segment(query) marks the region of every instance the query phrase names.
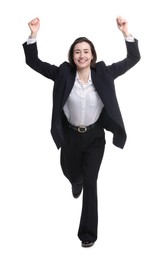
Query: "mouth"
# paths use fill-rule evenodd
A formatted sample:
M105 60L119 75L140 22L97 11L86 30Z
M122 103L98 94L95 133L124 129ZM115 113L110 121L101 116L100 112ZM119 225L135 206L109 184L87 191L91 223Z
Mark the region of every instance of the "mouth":
M78 63L84 64L83 63L87 62L87 60L81 59L77 61L79 62Z

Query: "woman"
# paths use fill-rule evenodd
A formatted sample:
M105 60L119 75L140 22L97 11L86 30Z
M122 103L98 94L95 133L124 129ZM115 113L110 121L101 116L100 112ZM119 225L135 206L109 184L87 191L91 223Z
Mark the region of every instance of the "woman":
M114 80L131 68L140 60L140 55L138 47L138 41L129 34L127 21L121 17L117 17L116 21L118 27L124 36L127 49L127 55L125 59L121 61L108 66L103 61L96 63L97 55L93 43L85 37L81 37L75 40L71 46L68 55L69 62L62 63L59 67L42 61L38 58L38 54L36 41L37 35L40 25L40 20L36 18L29 22L29 26L31 34L27 42L23 44L27 64L33 69L48 78L54 81L53 100L53 107L51 127L51 133L57 148L61 148L61 166L64 174L68 179L72 186L72 193L74 198L78 198L83 190L83 197L82 210L78 234L79 239L83 242L80 244L84 247L91 247L97 239L98 214L97 205L97 179L104 152L105 144L105 136L104 129L113 132L113 143L118 147L123 148L126 140L126 134L120 110L118 104L115 92Z

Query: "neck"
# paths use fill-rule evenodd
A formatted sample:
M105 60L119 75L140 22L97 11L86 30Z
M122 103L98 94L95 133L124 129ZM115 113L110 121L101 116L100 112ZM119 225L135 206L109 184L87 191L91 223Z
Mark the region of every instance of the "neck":
M83 83L87 83L90 75L90 68L86 68L88 69L78 70L77 70L79 77L79 78Z

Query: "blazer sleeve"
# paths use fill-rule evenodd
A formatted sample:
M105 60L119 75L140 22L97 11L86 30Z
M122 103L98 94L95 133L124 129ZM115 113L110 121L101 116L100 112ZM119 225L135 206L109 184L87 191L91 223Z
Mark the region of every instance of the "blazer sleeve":
M123 74L133 67L136 63L137 64L141 57L140 58L140 54L138 46L138 40L134 39L136 40L133 42L131 42L125 41L126 44L127 54L126 58L121 61L111 64L113 65L107 66L107 70L111 75L112 73L113 78L115 79L119 76Z
M59 67L50 64L46 62L44 62L38 58L38 54L37 43L35 43L27 45L27 42L25 42L24 44L23 42L23 47L25 55L25 60L27 65L29 66L34 70L46 77L54 81L58 75Z

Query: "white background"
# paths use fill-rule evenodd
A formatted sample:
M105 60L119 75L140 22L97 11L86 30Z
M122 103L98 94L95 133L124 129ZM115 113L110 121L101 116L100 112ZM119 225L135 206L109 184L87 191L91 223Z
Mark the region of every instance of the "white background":
M164 260L164 175L163 158L164 141L163 92L164 82L163 63L164 57L162 0L150 1L139 1L121 0L109 1L70 0L50 1L30 1L8 0L1 2L0 13L1 36L0 43L0 167L0 260L16 260L87 259L138 260ZM81 196L77 201L72 198L70 185L62 173L60 166L60 152L56 148L50 134L53 82L32 71L25 63L22 44L27 38L30 32L27 24L32 19L38 16L42 22L38 37L39 57L43 60L58 65L67 59L67 52L74 39L80 36L85 36L92 40L98 53L98 60L104 60L108 65L125 57L126 51L123 36L117 28L115 20L118 15L125 17L129 22L129 31L138 39L142 59L135 67L115 81L118 98L128 135L126 147L122 150L112 146L112 135L106 132L106 151L99 176L98 184L99 206L99 226L98 239L93 248L83 249L77 236L81 207Z

